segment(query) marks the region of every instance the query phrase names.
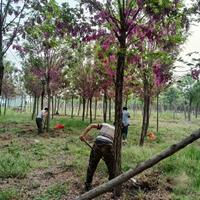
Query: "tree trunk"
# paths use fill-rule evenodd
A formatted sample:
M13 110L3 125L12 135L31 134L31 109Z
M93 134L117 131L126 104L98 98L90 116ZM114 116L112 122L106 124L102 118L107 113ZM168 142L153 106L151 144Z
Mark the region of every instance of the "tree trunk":
M31 113L32 110L32 99L30 95L30 103L29 104L30 108L29 109Z
M83 106L82 117L82 121L84 121L85 117L85 108L86 100L87 99L83 98Z
M112 121L112 113L111 115L112 105L111 98L109 98L109 121Z
M94 198L104 193L109 191L115 187L127 181L131 178L137 175L150 168L161 161L174 154L188 145L200 138L200 129L191 134L191 135L185 138L180 142L176 144L171 145L170 147L163 151L159 154L150 159L143 162L142 162L135 167L129 170L115 178L106 183L103 184L83 194L74 200L89 200Z
M88 118L89 108L89 99L87 99L86 110L86 118Z
M5 96L4 107L4 117L6 115L7 103L7 98Z
M104 90L104 94L103 103L103 121L106 122L107 120L107 92L108 91Z
M185 121L187 118L187 112L186 105L184 105L184 115Z
M45 90L45 86L42 82L42 88L41 101L41 111L44 107L44 100Z
M65 113L65 117L67 114L67 100L65 98L65 109L64 107Z
M188 116L188 121L191 121L191 111L192 99L190 97L189 103Z
M35 115L36 109L37 98L35 94L34 97L33 107L32 114L32 120L33 120Z
M39 111L39 97L37 97L36 105L37 113L38 115Z
M94 115L94 120L96 120L97 112L97 97L95 97L95 102Z
M148 83L145 77L144 82L144 98L143 113L143 118L142 127L140 141L139 145L142 146L143 146L144 142L144 139L147 133L148 128L149 124L149 113L150 101L150 97L148 93Z
M157 112L157 123L156 130L158 134L159 126L159 93L157 93L157 105L156 106L157 110L156 108Z
M51 100L51 104L52 110L51 115L51 119L53 119L54 115L54 98L52 94ZM49 114L50 114L50 113L49 112Z
M196 104L195 113L195 118L198 118L198 113L199 103Z
M74 96L72 94L71 105L71 118L73 118L74 106Z
M80 115L81 103L81 96L79 99L78 111L77 115L79 116Z
M3 41L2 34L2 30L0 30L0 95L1 97L2 89L2 84L3 80L4 68L3 59L3 55L2 42L3 42L2 39ZM0 23L1 25L1 21Z
M46 126L46 130L47 134L49 132L50 124L50 114L52 111L52 117L53 115L53 109L51 112L51 96L50 81L49 67L49 63L48 58L47 56L47 62L48 70L46 82L47 91L46 89L47 93L47 103L48 111L48 115L46 119L47 119ZM53 95L52 96L53 98Z
M90 123L92 123L92 98L89 99L90 109Z
M121 156L122 136L122 113L123 97L122 99L123 83L124 72L126 53L126 42L125 44L126 38L125 33L121 35L120 42L120 48L118 52L117 68L116 72L115 89L115 127L114 146L115 165L114 168L115 176L118 176L121 172ZM118 187L114 189L114 196L120 196L121 192L121 186L118 186Z
M1 109L2 105L2 97L0 95L0 117L2 113Z
M59 115L60 111L59 113L60 107L60 97L58 97L57 100L57 104L56 113L58 113Z

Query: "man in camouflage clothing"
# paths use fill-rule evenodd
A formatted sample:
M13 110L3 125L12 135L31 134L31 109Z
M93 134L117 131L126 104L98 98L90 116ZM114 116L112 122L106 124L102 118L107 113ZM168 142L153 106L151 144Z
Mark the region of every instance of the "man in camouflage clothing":
M114 169L113 171L114 165L114 160L113 141L114 137L115 127L111 125L106 123L101 123L103 124L92 124L87 127L84 132L80 137L81 142L82 141L86 140L85 138L88 132L92 129L98 129L99 133L95 140L93 147L90 154L89 165L88 164L87 175L85 185L85 190L87 191L91 189L92 179L98 164L101 158L104 160L108 169L109 176L109 180L110 180L115 177L114 176Z

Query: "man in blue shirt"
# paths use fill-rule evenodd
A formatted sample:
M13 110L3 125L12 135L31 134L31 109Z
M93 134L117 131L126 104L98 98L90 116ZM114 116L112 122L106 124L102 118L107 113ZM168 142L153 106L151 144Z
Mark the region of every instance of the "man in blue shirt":
M128 111L127 112L127 107L123 107L122 116L122 123L123 127L122 130L122 134L123 140L126 140L127 138L128 131L128 127L130 124L130 115Z

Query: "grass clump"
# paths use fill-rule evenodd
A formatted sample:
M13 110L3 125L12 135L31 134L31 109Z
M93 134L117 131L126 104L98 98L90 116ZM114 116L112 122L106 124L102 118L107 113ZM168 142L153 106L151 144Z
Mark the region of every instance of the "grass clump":
M0 200L8 200L17 199L17 191L13 188L8 188L4 190L0 189Z
M57 184L50 186L44 194L40 196L35 198L34 200L57 200L62 199L60 198L68 193L68 185L65 183L57 183Z
M22 155L19 151L15 151L14 154L11 150L11 152L3 153L0 154L0 178L12 178L16 177L21 178L25 177L30 168L30 162L28 158L25 157L27 156Z

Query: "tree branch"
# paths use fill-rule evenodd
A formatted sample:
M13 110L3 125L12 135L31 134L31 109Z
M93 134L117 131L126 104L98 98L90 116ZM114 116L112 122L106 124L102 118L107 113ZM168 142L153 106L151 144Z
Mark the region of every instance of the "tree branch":
M101 185L95 188L90 191L83 194L75 199L76 200L89 200L94 198L104 193L109 191L115 187L127 181L132 177L139 174L145 170L150 168L161 161L177 152L182 149L196 140L200 138L200 129L198 129L198 130L194 132L189 136L185 138L180 142L176 144L174 144L159 154L150 159L143 162L139 164L134 168L131 169L116 177L108 182Z

